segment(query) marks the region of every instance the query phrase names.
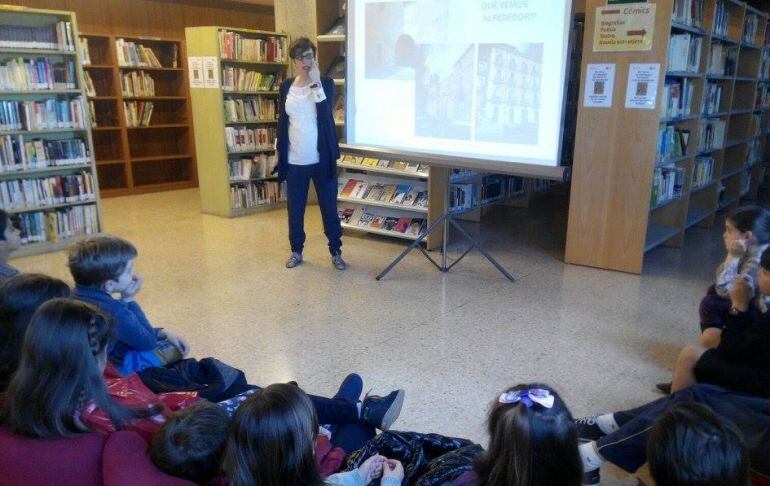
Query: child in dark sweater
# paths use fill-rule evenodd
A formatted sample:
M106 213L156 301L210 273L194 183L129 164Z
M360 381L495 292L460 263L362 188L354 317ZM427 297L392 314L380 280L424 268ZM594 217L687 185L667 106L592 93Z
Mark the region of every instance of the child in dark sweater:
M134 262L138 252L130 242L116 237L106 236L97 236L82 241L75 245L70 252L68 262L70 271L76 284L73 297L96 306L104 313L113 319L113 338L108 346L109 358L119 372L125 375L140 371L151 366L162 366L178 361L189 353L189 346L183 338L169 331L159 328L153 328L135 298L143 283L143 278L134 273Z

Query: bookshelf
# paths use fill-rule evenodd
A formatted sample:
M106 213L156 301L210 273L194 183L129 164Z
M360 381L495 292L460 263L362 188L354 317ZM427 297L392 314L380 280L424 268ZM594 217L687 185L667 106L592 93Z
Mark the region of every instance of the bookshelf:
M274 144L277 131L278 101L278 89L288 70L288 37L284 34L265 31L209 26L186 28L186 36L189 55L196 57L215 57L221 82L218 88L191 88L192 111L195 118L196 147L202 209L204 213L228 217L235 217L278 208L285 205L285 188L270 174L275 162ZM230 46L245 46L239 55Z
M345 78L344 63L346 43L346 30L344 5L347 0L316 0L316 43L318 50L318 56L319 69L322 74L330 77L334 80L335 88L335 98L332 103L338 138L342 144L345 140ZM331 72L335 66L339 68L341 62L342 70L341 75Z
M756 198L761 172L759 161L766 139L762 135L768 124L768 106L756 101L765 83L759 76L765 54L767 14L739 0L662 0L657 2L656 33L651 52L605 53L592 51L593 36L585 35L583 73L587 63L615 63L617 67L615 95L611 109L579 108L566 257L568 262L641 274L644 253L660 245L682 247L688 229L694 227L714 227L716 212L735 209L743 198ZM631 63L659 63L661 70L656 111L625 109L626 81ZM598 0L588 0L586 7L586 33L593 34L596 22L596 9L606 5ZM701 12L694 19L691 12Z
M83 75L77 50L77 24L75 14L71 12L7 6L0 6L0 80L0 127L0 207L10 214L16 226L21 229L22 246L10 256L17 257L61 250L78 240L101 231L101 216L98 187L93 156L94 146L88 119Z
M135 194L193 187L197 186L197 179L185 63L185 45L181 40L113 35L80 34L84 74L93 88L88 95L89 106L96 123L93 128L97 170L104 197ZM152 66L144 59L126 59L126 53L149 48L154 57ZM141 121L141 110L150 116Z

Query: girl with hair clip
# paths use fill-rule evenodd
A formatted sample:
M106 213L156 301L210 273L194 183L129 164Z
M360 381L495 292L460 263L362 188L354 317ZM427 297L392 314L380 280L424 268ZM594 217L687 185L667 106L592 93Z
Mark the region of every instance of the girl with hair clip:
M493 403L488 419L489 446L487 451L477 457L473 471L464 473L452 482L452 486L545 486L558 485L563 486L580 485L582 477L582 464L578 450L577 430L571 415L564 402L552 388L541 384L521 384L508 389Z
M223 462L223 468L228 484L232 486L280 486L291 485L314 486L332 485L351 486L364 486L381 477L381 486L399 486L405 472L400 462L387 459L380 455L371 457L355 470L330 476L324 480L319 473L314 456L314 447L319 428L314 408L307 395L298 387L288 384L273 384L246 400L237 410L233 419Z

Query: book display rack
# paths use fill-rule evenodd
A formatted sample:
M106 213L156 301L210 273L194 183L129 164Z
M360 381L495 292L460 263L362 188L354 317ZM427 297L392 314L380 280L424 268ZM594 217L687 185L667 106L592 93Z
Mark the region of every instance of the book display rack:
M0 6L0 207L10 214L15 224L21 231L22 247L10 256L15 257L60 250L82 238L101 231L101 210L93 156L94 148L87 110L84 81L77 49L78 32L75 14L71 12L34 9L23 7Z
M88 95L88 106L93 128L97 169L104 197L195 187L197 182L185 59L184 41L144 37L130 37L90 34L81 34L79 47Z
M202 209L204 213L228 217L234 217L278 208L285 204L285 184L279 184L271 172L276 163L275 144L277 129L279 86L286 77L288 68L288 36L273 32L221 27L193 27L185 29L189 56L216 58L216 68L221 82L218 88L191 88L192 110L195 117L195 135L200 142L196 145Z

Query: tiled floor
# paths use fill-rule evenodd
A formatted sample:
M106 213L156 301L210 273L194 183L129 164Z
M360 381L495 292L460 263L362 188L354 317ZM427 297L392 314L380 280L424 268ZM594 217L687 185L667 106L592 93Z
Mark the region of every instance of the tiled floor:
M147 279L139 299L153 324L177 330L190 340L195 357L216 356L244 370L252 382L260 384L296 379L305 390L330 395L348 371L358 371L377 393L403 386L408 396L397 429L439 432L485 442L483 424L489 401L503 388L524 381L547 382L561 391L575 416L629 407L657 398L653 384L667 379L678 349L697 337L697 305L723 252L719 231L695 229L688 233L685 250L657 249L648 255L644 277L566 265L562 262L566 215L564 199L542 201L536 210L500 208L478 224L466 224L519 280L512 284L502 278L478 253L472 253L449 274L442 275L418 255L410 256L382 282L373 279L403 248L403 242L349 235L344 238L344 254L351 268L341 273L331 267L316 207L308 209L306 263L294 270L283 268L288 250L285 210L230 220L200 214L197 189L104 200L106 231L133 241L139 249L138 270ZM69 279L64 252L14 260L19 268ZM611 470L604 484L622 484L630 480Z

